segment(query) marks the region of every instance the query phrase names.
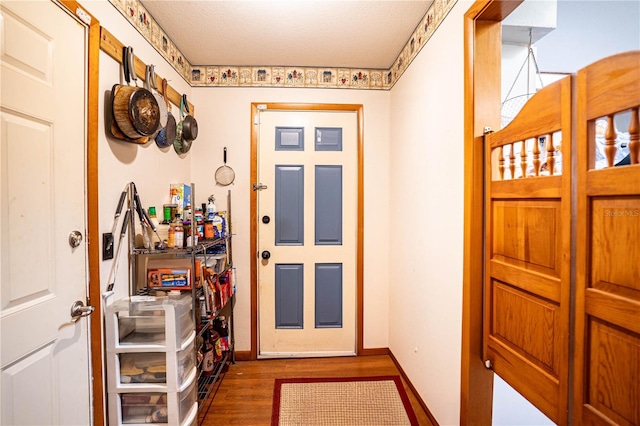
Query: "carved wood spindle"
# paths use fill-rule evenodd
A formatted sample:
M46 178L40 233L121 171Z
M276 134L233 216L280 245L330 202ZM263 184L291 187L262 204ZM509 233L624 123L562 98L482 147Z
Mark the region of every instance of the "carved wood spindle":
M614 120L614 116L610 114L607 118L607 129L605 133L605 152L607 159L608 167L614 167L614 162L615 156L617 149L615 145L616 139L616 134Z
M509 143L510 149L510 154L509 156L510 160L510 164L509 166L511 179L515 179L516 162L515 161L516 158L514 150L514 145L512 142L510 145Z
M634 108L632 108L631 114L631 118L629 126L630 142L629 141L630 159L630 164L640 164L640 112L638 107Z
M498 151L498 157L499 167L498 167L500 175L500 180L504 180L505 165L505 161L503 153L503 146L499 146Z
M520 154L521 160L520 166L521 164L522 177L525 178L527 177L527 159L526 142L524 139L521 143L521 150Z
M534 174L535 176L539 176L540 168L541 164L540 157L541 150L540 152L539 138L535 138L534 142L533 151L533 158Z
M546 148L547 152L547 167L549 171L550 176L554 176L555 160L555 150L553 138L553 134L549 134L547 138L547 144Z

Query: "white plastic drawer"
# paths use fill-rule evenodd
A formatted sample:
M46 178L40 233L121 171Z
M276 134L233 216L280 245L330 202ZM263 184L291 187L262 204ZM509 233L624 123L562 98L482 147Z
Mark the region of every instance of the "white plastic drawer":
M120 300L107 307L107 345L113 349L140 346L155 346L180 347L194 329L192 310L192 298L191 294L186 293L178 297L136 297Z
M182 392L137 392L109 393L108 397L109 403L109 425L130 424L141 424L150 423L159 424L166 423L174 425L183 425L193 413L194 406L197 410L196 397L196 384L195 375L189 375L192 379Z
M188 345L188 347L181 351L177 355L177 380L178 386L182 386L189 376L189 375L193 370L196 364L195 357L195 351L193 345Z
M122 353L118 354L120 382L122 384L151 383L157 383L166 384L167 372L167 357L165 352L149 352L147 353Z
M194 380L187 388L186 390L178 394L179 398L179 418L184 419L187 415L196 401L197 395L196 390L197 380Z
M157 423L168 423L168 402L166 393L127 393L119 395L120 399L122 418L122 424L128 424Z
M189 338L185 341L182 347L175 350L149 350L138 348L121 349L116 351L108 350L106 355L108 375L108 392L150 391L177 391L182 388L191 373L195 368L195 352L194 347L195 331L191 331Z

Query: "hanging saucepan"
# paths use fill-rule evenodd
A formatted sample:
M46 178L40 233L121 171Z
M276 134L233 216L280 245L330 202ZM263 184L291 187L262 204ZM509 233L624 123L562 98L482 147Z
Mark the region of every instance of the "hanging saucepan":
M167 113L166 106L162 97L157 91L156 77L153 65L147 65L145 69L145 82L144 87L152 93L156 100L158 104L159 112L159 123L158 127L154 133L149 138L155 138L161 129L165 127L167 120Z
M192 140L187 140L183 137L180 141L176 140L174 142L174 148L177 154L182 155L182 154L186 154L190 149L192 144Z
M183 104L184 102L184 107L187 114L183 119L183 123L182 136L184 140L192 141L197 138L198 130L197 122L195 118L190 114L189 104L188 103L186 94L183 94L182 99Z
M113 137L129 142L140 144L148 143L149 137L144 137L131 138L126 136L118 126L115 118L113 106L113 101L121 88L126 87L130 84L129 59L128 47L124 46L122 50L122 67L123 73L120 84L115 84L112 88L111 94L108 105L108 117L110 122L108 126ZM127 82L126 86L123 82Z
M185 105L185 96L182 96L180 103L180 108L181 120L177 125L176 132L176 136L173 145L176 152L179 155L187 153L190 149L192 140L188 139L185 139L184 135L185 123L184 109Z
M162 92L165 104L167 108L167 122L165 126L158 133L155 139L156 143L159 147L164 148L172 145L176 137L176 121L174 117L171 112L171 104L168 98L168 87L167 80L163 78L162 83Z
M113 111L116 122L121 131L130 138L137 138L152 135L158 127L160 122L160 113L158 104L152 93L148 90L142 87L137 86L137 78L134 66L133 48L129 48L129 60L128 64L131 77L136 84L135 86L122 86L115 94L113 101Z

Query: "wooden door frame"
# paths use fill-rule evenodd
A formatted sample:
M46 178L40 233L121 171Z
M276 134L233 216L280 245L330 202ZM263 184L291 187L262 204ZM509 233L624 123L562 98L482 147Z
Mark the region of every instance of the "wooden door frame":
M364 131L363 104L343 104L261 103L253 102L251 106L251 113L250 117L251 135L250 184L257 183L258 170L257 163L258 142L257 121L259 109L286 111L305 111L334 112L339 111L356 112L357 118L357 180L357 200L356 275L356 355L363 354L363 284L364 196L363 192L364 172L363 161ZM250 255L251 263L250 267L251 277L250 299L251 305L251 347L249 359L255 361L258 357L258 282L257 259L258 253L257 230L258 225L257 210L257 191L252 190L250 196Z
M491 424L493 396L493 372L485 367L483 357L483 283L484 189L483 131L486 126L500 129L501 74L501 21L520 5L523 0L478 0L465 12L463 29L464 33L464 160L465 166L464 223L463 299L461 373L460 424Z
M87 305L92 305L95 309L89 320L90 322L89 334L91 354L92 394L93 394L92 409L93 425L104 425L106 420L105 415L103 370L102 344L103 340L102 329L101 291L100 278L100 245L98 189L98 161L99 91L100 22L75 0L57 0L73 15L78 16L78 11L82 11L89 20L87 24L88 36L87 40L88 46L86 91L87 127L85 152L86 160L86 178L87 228L85 232L87 241L88 285L88 296Z

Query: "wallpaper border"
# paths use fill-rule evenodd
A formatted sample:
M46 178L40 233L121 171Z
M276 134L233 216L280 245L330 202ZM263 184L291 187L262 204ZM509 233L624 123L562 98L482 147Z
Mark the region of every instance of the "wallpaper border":
M396 83L454 6L457 0L434 0L390 69L365 69L281 66L252 67L232 65L192 65L188 61L143 5L137 0L108 0L138 31L179 74L193 87L274 87L307 88L333 88L379 90L390 90Z

